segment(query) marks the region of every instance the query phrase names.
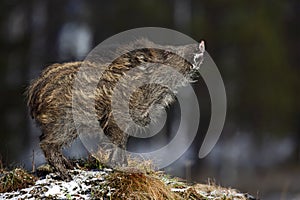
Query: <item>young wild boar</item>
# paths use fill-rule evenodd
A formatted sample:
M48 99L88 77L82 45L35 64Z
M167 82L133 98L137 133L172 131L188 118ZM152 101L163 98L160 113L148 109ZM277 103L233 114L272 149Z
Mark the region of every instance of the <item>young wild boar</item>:
M78 135L72 113L72 97L76 91L73 91L74 82L77 74L83 62L69 62L71 63L54 64L45 69L38 78L31 82L27 92L30 114L42 131L40 138L40 146L44 153L47 161L51 165L58 171L63 179L70 179L66 169L72 168L71 164L62 154L62 148L72 142ZM204 43L180 46L159 46L145 39L142 39L127 45L136 46L140 46L145 44L146 48L130 51L120 56L108 65L101 63L86 62L85 67L103 70L101 78L92 76L86 77L87 81L97 81L97 86L94 96L96 114L101 128L106 136L115 144L125 150L128 136L116 123L112 113L112 98L115 87L121 78L131 69L137 68L139 74L145 73L145 67L150 63L166 66L170 66L176 70L190 81L199 76L199 68L202 63L205 49ZM162 68L158 70L157 65L151 65L147 70L149 80L153 80L151 84L147 84L141 87L130 96L129 106L132 119L123 119L124 126L129 125L128 120L131 120L140 126L146 126L150 121L149 112L152 105L157 104L161 104L163 109L169 105L174 101L175 97L167 87L157 84L152 84L156 78L167 77ZM126 164L126 156L121 152L113 151L110 156L111 163L121 161ZM181 80L173 79L175 85L183 86L188 83L180 83ZM88 113L89 111L88 106L83 103L80 109ZM121 103L125 100L121 95L118 99ZM136 74L134 79L138 80L140 76ZM85 124L84 119L81 124Z

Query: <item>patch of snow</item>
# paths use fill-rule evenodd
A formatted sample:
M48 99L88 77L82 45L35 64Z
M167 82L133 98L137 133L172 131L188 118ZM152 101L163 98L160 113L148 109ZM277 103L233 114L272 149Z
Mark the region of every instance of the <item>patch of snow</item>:
M49 174L44 178L36 181L35 185L29 188L22 189L18 191L3 193L0 194L0 199L9 199L13 200L24 199L43 199L47 198L62 199L91 199L92 197L91 190L92 186L98 186L105 183L105 177L114 170L104 168L103 170L95 171L71 170L70 174L74 180L69 181L65 181L57 180L58 176L54 173Z

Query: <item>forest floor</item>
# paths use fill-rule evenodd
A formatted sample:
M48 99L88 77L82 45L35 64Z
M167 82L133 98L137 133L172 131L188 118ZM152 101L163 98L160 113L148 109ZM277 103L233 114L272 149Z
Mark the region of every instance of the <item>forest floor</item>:
M148 168L138 170L130 168L122 171L113 169L96 164L90 165L85 164L81 165L77 165L79 169L70 170L69 173L73 179L69 181L65 181L61 180L58 174L53 172L44 174L45 168L38 171L39 177L27 172L19 167L9 171L2 169L0 172L0 199L142 199L179 199L194 199L207 200L211 199L224 200L253 200L255 198L248 194L242 193L234 189L226 188L211 183L205 184L188 184L184 181L170 176L160 171L153 171Z

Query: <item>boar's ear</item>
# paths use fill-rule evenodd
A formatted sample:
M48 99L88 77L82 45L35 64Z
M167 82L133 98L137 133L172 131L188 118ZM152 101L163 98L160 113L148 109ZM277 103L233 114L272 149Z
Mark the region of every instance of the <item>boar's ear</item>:
M205 51L205 42L203 40L199 43L199 47L200 53L204 53Z

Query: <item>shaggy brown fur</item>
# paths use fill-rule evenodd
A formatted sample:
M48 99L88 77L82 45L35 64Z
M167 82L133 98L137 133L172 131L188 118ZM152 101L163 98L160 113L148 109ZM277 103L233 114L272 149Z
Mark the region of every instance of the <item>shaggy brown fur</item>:
M163 68L159 69L154 65L147 67L147 64L152 63L163 64L174 68L191 81L199 73L198 69L203 60L204 44L199 45L173 46L164 47L177 53L157 48L157 46L147 40L140 40L135 43L128 45L133 45L146 43L155 48L147 48L135 50L127 53L119 57L110 64L106 65L102 63L80 62L75 62L60 64L54 64L45 69L38 78L31 83L27 91L30 113L41 129L42 133L40 137L40 145L48 162L58 171L64 179L69 179L66 169L72 167L71 163L61 154L61 149L72 142L78 135L74 122L72 111L72 95L76 92L81 91L73 91L74 81L77 74L82 64L88 69L99 69L103 70L101 78L93 76L86 77L86 81L97 81L98 85L94 92L95 98L95 108L98 120L105 135L109 137L113 143L125 150L126 146L128 135L121 130L114 120L111 103L115 86L119 81L130 69L136 68L140 74L149 73L148 77L149 81L153 79L169 79L176 88L182 87L187 83L182 80L177 80L165 73ZM133 93L130 97L129 107L132 120L140 126L144 126L150 123L149 110L151 106L158 103L166 107L174 100L174 96L169 89L158 84L146 84ZM111 161L117 163L120 161L126 164L126 157L120 152L114 151L110 157ZM82 104L79 109L87 113L89 112L88 105ZM133 78L137 81L146 77L137 75ZM131 119L124 119L122 123L126 126ZM189 62L182 57L189 57L194 63ZM83 121L81 126L88 126L88 122ZM124 97L120 96L118 98L121 104ZM146 67L146 72L144 67L136 67L144 64ZM88 98L86 94L82 94L83 98ZM126 88L126 84L120 87ZM159 111L155 114L159 115Z

